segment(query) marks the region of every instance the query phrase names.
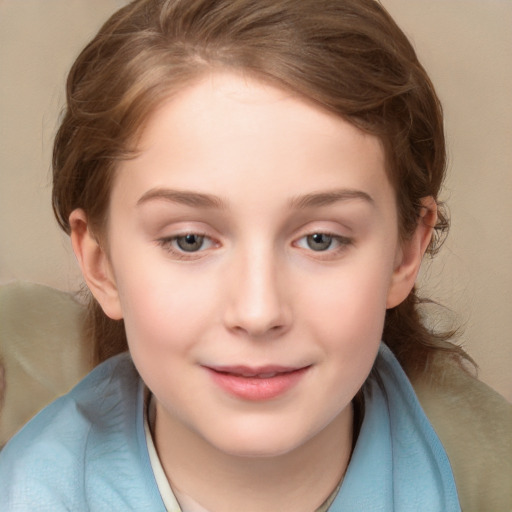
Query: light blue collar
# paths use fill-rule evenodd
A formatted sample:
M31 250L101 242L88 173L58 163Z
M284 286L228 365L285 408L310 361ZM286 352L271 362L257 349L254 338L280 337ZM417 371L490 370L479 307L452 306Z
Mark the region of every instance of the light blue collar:
M339 493L328 512L359 512L363 511L380 512L461 512L453 474L446 452L421 407L410 383L400 365L387 346L382 343L371 375L364 387L365 416L352 458Z

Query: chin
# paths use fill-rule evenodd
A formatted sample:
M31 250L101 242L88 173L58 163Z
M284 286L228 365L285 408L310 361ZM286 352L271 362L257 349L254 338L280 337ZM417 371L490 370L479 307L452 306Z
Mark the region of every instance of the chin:
M312 436L305 433L295 431L287 425L279 426L270 426L258 428L256 423L249 428L225 431L214 440L209 441L219 450L228 455L243 458L270 458L282 456L293 452L308 442Z
M259 445L252 441L248 441L245 443L231 443L226 446L218 446L219 449L230 456L241 458L254 459L268 459L287 455L299 447L300 447L301 443L296 444L292 443L269 443L268 440L264 440Z

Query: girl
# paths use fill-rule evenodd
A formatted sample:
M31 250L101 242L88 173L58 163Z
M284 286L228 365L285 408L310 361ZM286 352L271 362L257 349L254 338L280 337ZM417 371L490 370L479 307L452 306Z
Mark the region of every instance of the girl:
M391 510L454 511L481 503L495 510L507 503L505 480L486 481L489 464L507 477L503 456L509 437L501 401L485 413L502 414L491 435L477 440L486 447L480 471L470 471L465 456L450 457L419 404L407 374L436 418L443 407L428 397L460 385L481 389L461 368L464 353L422 324L414 283L425 251L433 254L447 223L437 200L446 164L441 108L431 84L404 35L377 1L365 0L136 0L112 16L75 62L68 80L68 106L55 142L53 206L60 225L68 234L92 297L90 315L98 362L103 362L71 392L44 410L5 447L0 458L0 493L6 510L332 511ZM473 408L461 402L475 424L469 438L482 426Z

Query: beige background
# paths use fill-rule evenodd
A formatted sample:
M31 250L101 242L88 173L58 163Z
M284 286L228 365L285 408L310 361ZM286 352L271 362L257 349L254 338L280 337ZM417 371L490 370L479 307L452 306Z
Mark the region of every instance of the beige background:
M446 304L463 330L459 340L479 364L481 378L512 401L512 236L512 2L508 0L382 0L411 39L434 82L445 107L450 161L450 173L443 198L449 202L452 218L451 235L436 261L425 267L422 280L424 293ZM63 86L67 70L79 50L109 13L123 4L123 0L0 0L0 282L21 279L50 285L65 290L77 290L80 280L67 238L58 231L50 207L50 153L59 111L63 104Z

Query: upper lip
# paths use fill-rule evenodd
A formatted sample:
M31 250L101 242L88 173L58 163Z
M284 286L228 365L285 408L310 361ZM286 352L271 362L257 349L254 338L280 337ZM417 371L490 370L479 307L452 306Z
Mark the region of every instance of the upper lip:
M306 368L307 366L300 367L275 365L268 365L255 367L243 365L237 365L235 366L207 366L209 369L219 373L224 373L244 377L252 377L269 378L279 374L289 373Z

